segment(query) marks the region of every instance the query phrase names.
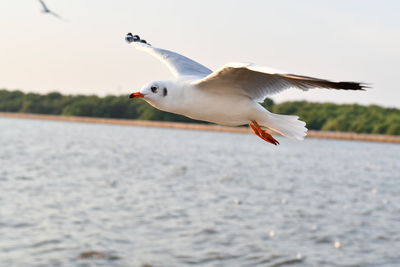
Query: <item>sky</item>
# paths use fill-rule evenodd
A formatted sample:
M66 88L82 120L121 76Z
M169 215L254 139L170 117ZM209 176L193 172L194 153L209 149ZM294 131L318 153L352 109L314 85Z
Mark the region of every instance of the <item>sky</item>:
M66 22L42 13L38 0L0 0L0 88L42 93L56 91L68 94L129 94L140 89L142 85L150 81L174 78L166 67L148 54L136 50L123 40L127 32L138 34L153 45L183 54L214 70L229 62L249 62L293 73L334 80L367 82L372 88L365 91L344 91L317 89L305 92L293 89L271 96L274 101L301 100L320 102L371 104L400 108L400 89L397 84L400 66L400 1L394 0L371 1L351 0L318 0L242 1L226 0L214 1L154 0L150 1L120 0L44 0L49 8L64 17Z

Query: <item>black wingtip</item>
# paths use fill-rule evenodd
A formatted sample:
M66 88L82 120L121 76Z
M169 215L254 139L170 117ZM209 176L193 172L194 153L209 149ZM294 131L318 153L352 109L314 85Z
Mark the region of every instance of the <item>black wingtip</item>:
M368 89L371 89L372 87L372 85L368 83L361 82L360 84L359 82L359 84L361 88L360 90L364 90L364 91Z
M128 33L125 37L125 40L129 43L136 42L140 41L140 37L137 35L133 35L132 33Z
M360 82L340 82L339 85L342 89L349 90L361 90L365 91L367 89L372 87L369 84Z
M145 41L147 40L139 39L141 38L137 35L133 35L132 33L128 33L125 37L125 40L129 43L135 42L139 42L144 43L150 45L150 44Z
M371 88L369 85L369 84L358 82L328 82L327 86L326 84L326 88L328 88L342 90L360 90L364 91L369 88Z

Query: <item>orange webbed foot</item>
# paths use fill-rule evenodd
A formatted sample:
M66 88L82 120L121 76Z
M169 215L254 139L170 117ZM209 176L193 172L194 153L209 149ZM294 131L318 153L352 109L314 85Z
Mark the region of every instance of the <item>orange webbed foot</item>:
M252 121L252 122L253 123L249 124L251 128L257 136L258 136L264 140L275 145L277 145L280 143L275 139L273 138L271 134L262 129L256 121Z

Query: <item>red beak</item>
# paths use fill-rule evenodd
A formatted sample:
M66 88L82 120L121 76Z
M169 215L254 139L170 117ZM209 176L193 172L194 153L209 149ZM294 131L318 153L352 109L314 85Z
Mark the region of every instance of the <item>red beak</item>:
M145 95L139 92L135 92L131 94L130 94L129 98L143 98L144 96Z

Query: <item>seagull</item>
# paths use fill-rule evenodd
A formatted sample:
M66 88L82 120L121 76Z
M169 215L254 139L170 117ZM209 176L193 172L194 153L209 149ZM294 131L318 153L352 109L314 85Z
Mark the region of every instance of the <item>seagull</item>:
M146 52L157 58L167 66L175 77L174 80L153 81L144 85L140 91L131 93L129 98L142 98L155 108L165 111L183 115L193 119L205 121L228 126L240 126L248 124L255 134L262 139L275 145L280 144L269 132L262 127L291 139L303 140L307 132L306 123L300 120L298 116L273 114L260 105L267 96L293 87L305 91L312 88L322 88L342 90L364 90L366 85L356 82L335 82L323 79L287 73L249 63L228 63L218 70L214 71L184 56L174 52L152 46L137 35L128 32L125 38L127 42L133 44L136 49Z
M43 0L38 0L42 6L43 7L42 12L48 14L50 14L54 16L59 19L64 20L63 18L56 13L50 10L46 5Z

